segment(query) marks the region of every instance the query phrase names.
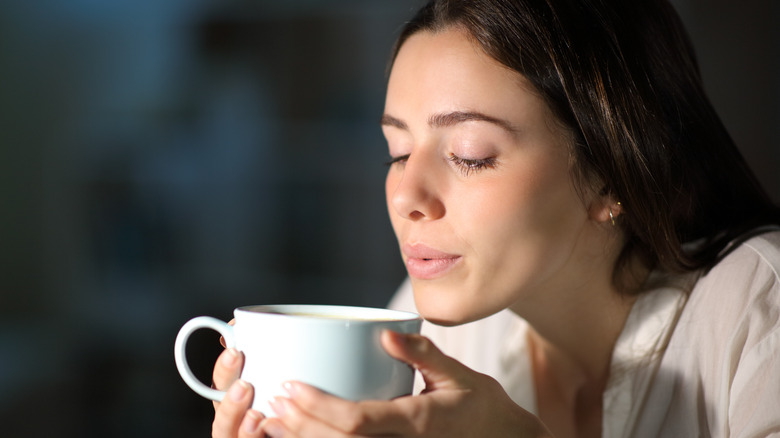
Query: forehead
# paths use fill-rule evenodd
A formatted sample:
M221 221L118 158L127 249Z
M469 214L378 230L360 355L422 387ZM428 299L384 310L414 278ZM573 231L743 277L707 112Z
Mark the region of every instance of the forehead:
M466 109L513 118L526 116L530 113L549 113L547 106L524 77L485 54L461 29L450 28L439 32L419 32L409 37L400 48L392 68L387 91L386 112L394 113L401 110L423 110L431 113Z

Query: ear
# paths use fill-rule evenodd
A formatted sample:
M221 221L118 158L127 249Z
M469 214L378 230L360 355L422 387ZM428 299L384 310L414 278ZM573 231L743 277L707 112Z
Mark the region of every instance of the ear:
M589 210L589 215L591 219L600 224L604 224L612 226L614 221L616 223L618 216L622 213L623 207L620 201L616 200L610 195L603 195L594 200Z

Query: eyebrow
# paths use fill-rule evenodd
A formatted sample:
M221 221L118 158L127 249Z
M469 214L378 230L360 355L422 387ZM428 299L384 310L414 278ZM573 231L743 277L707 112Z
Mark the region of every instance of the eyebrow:
M474 111L455 111L446 113L438 113L431 116L428 120L428 125L434 128L440 128L453 126L462 123L470 121L478 121L491 123L511 133L515 133L518 131L512 124L505 120ZM389 126L404 130L408 130L408 125L404 121L387 114L383 114L381 121L381 126Z

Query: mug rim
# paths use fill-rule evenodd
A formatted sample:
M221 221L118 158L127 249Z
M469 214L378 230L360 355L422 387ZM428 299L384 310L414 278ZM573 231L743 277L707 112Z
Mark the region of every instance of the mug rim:
M250 305L237 307L234 311L237 317L238 313L253 314L262 314L268 316L284 318L305 318L325 322L329 321L336 322L365 323L413 321L422 320L421 316L417 313L400 310L374 307L313 304L266 304L262 305ZM293 315L289 313L303 313L303 315ZM327 317L325 318L317 316L319 314Z

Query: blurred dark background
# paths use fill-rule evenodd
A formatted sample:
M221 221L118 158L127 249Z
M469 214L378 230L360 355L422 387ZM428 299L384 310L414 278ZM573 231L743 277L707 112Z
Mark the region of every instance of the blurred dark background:
M113 0L6 0L0 4L0 437L209 437L212 405L189 390L177 375L171 354L176 331L189 318L203 314L229 319L235 306L274 302L301 302L383 306L404 276L385 211L383 193L385 150L378 123L383 104L386 61L392 40L420 0ZM775 0L679 0L675 2L697 46L707 88L731 132L773 197L780 201L780 3ZM195 372L207 380L219 347L216 334L197 332L188 349Z

